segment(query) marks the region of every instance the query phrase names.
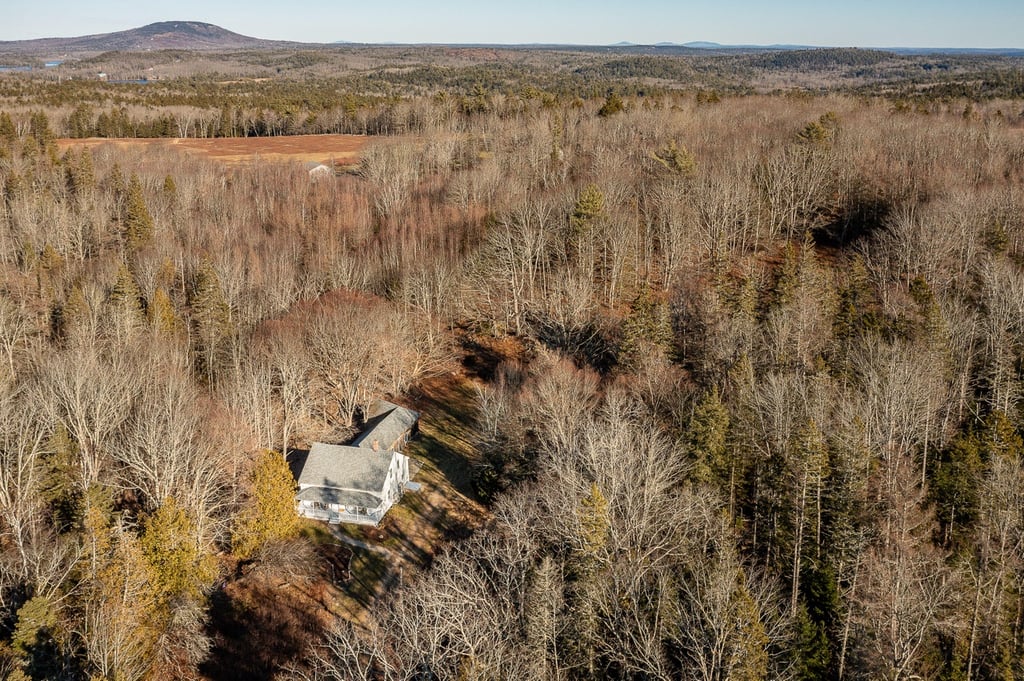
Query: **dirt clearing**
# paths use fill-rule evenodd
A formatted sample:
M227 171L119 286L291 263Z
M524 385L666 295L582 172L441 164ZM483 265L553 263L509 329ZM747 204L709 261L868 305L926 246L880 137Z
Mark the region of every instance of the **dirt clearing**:
M370 136L341 134L263 137L213 138L198 139L192 138L175 139L155 138L108 138L58 139L57 144L61 152L71 147L94 147L110 144L117 146L172 148L201 155L230 165L249 163L259 160L270 162L313 162L337 166L348 166L356 164L362 151L370 141Z

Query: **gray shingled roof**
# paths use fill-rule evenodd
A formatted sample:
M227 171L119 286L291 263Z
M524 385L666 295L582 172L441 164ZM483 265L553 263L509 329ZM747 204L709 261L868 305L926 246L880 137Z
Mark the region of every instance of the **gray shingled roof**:
M383 499L367 492L360 492L323 487L309 487L299 492L295 497L300 501L318 501L325 504L339 504L349 508L356 506L361 506L372 510L378 507Z
M414 427L420 416L418 412L379 399L371 406L365 430L352 442L353 446L372 449L373 443L376 439L382 449L388 448L406 432Z
M353 446L332 445L318 442L312 445L298 480L300 486L312 486L329 488L358 490L381 495L392 457L391 453Z

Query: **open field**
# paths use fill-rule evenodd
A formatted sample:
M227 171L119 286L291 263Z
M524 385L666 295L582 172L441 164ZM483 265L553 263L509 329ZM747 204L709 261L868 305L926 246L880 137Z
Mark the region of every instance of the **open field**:
M357 135L329 134L325 135L309 135L262 137L158 139L132 138L112 138L58 139L57 144L61 152L71 147L93 147L109 144L124 146L171 147L194 153L228 164L240 164L260 160L275 162L315 162L338 166L354 165L370 140L369 136Z

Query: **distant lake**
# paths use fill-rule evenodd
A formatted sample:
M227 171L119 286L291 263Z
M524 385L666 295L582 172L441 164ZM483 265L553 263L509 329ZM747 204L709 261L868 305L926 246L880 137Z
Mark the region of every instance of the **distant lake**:
M29 66L0 66L0 72L19 71L31 71L33 67Z

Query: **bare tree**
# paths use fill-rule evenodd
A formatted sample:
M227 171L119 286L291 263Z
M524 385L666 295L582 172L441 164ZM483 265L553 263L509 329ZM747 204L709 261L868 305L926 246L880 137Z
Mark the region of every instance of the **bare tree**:
M41 357L36 360L40 376L35 397L39 404L53 410L53 417L65 425L79 447L79 484L82 490L100 479L102 471L108 466L114 437L117 431L128 418L140 388L140 381L130 355L121 349L105 349L98 344L90 345L77 344L58 354Z

